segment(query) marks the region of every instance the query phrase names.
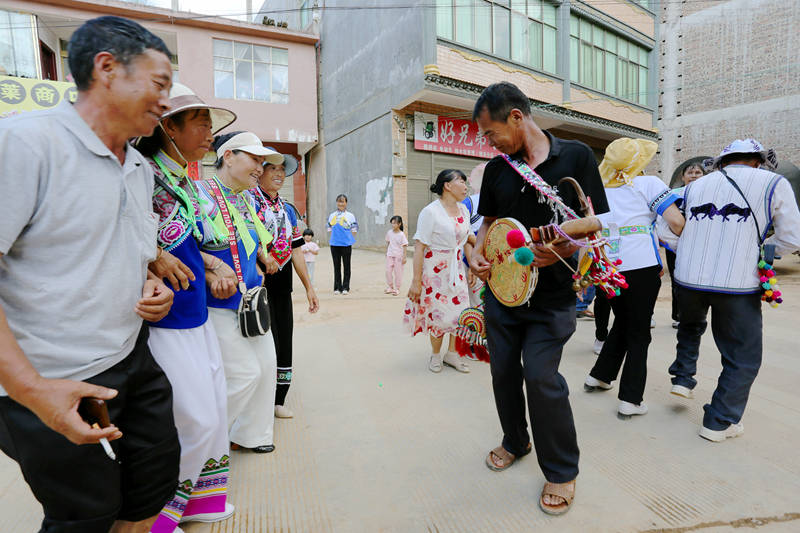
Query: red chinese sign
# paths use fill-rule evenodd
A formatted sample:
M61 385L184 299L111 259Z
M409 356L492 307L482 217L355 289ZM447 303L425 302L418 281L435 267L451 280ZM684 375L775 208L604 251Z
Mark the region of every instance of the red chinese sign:
M476 123L462 119L456 119L421 113L415 113L415 135L414 146L417 150L438 152L480 158L490 159L501 153L489 145L485 137L483 138Z

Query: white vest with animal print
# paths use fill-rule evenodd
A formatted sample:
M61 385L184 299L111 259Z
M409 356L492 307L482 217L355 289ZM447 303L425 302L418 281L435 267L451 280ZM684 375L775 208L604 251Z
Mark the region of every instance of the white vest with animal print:
M759 293L760 287L757 266L760 248L754 217L764 237L772 222L772 199L776 185L783 177L772 172L743 165L728 165L723 169L737 184L747 198L747 203L742 196L719 170L702 177L685 188L682 209L686 218L686 224L678 242L675 275L676 283L687 288L705 291L735 294Z

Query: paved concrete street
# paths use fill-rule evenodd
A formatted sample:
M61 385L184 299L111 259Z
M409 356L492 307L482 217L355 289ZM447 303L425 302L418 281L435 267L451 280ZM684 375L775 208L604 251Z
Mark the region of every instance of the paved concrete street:
M312 316L305 312L303 291L295 291L295 374L287 405L297 414L293 420L276 420L275 452L267 455L233 452L229 500L238 507L235 517L221 524L184 524L185 533L337 532L506 532L549 531L585 532L684 531L720 532L750 528L765 532L800 531L800 460L796 459L800 432L800 356L797 315L800 310L800 263L794 255L779 262L778 275L787 301L777 310L764 308L765 338L764 362L744 417L745 435L716 445L697 437L703 405L711 396L721 365L710 332L704 337L694 401L669 395L668 367L674 355L675 330L671 329L669 280L665 277L656 309L646 394L650 413L626 422L616 419L616 391L586 394L581 384L596 357L592 354L593 322L579 321L577 332L566 346L561 367L569 385L581 452L581 468L573 510L557 519L543 514L536 505L543 479L533 453L502 473L491 472L483 463L487 452L502 439L492 396L488 364L472 362L472 374L462 375L447 367L437 376L426 369L429 347L426 337L405 337L400 324L404 298L383 295L383 254L375 252L354 251L352 294L333 297L330 252L323 248L316 269L322 311ZM42 514L14 463L3 456L0 460L0 533L36 532ZM405 288L410 282L411 260L406 266Z

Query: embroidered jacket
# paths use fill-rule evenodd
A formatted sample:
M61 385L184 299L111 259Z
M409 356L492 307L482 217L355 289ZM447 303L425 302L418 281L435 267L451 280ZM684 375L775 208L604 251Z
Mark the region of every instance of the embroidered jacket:
M759 258L759 237L754 220L756 220L764 238L771 227L775 228L775 236L768 241L778 246L778 253L786 253L800 248L800 215L791 186L784 177L771 172L742 165L729 165L723 169L738 185L746 197L747 203L720 171L713 172L688 185L685 189L681 208L686 218L686 225L678 241L675 274L675 282L687 288L713 292L737 294L760 293L757 265Z

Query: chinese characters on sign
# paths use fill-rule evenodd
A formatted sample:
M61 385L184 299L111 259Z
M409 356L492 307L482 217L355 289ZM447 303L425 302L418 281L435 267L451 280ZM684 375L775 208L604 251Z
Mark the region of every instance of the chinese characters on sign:
M489 159L501 153L490 146L479 130L477 124L467 120L451 118L421 113L415 113L415 131L414 146L416 150L430 151Z
M77 91L73 83L5 76L0 76L0 118L26 111L53 108L63 100L74 102L77 98Z

